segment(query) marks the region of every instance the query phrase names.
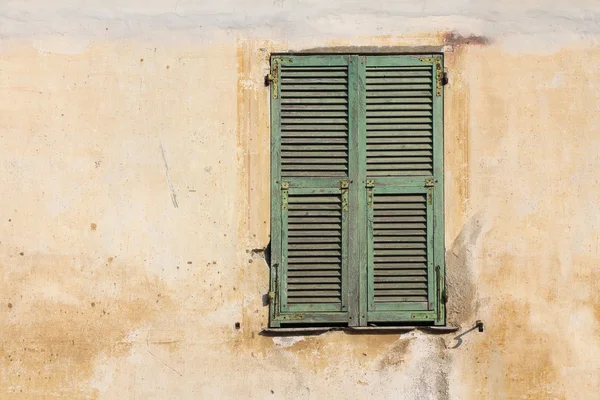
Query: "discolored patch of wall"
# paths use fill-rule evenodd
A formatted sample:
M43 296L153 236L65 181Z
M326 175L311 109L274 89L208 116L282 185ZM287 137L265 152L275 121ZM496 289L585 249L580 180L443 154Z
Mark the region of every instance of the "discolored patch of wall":
M584 62L599 51L596 45L588 44L549 54L515 54L493 46L471 50L474 76L470 83L471 91L469 197L471 244L467 246L473 267L477 296L475 317L485 322L485 335L470 334L462 352L457 353L457 377L467 385L454 391L457 397L501 399L586 398L599 387L597 359L600 349L600 339L594 307L596 302L594 274L599 226L593 213L597 188L584 184L596 178L598 142L593 125L598 117L593 112L599 101L594 82L599 71Z
M96 359L100 357L122 357L127 355L133 345L135 331L151 321L162 313L171 313L175 306L165 285L155 277L149 277L142 267L136 263L128 264L109 258L104 260L83 256L75 257L36 253L20 256L5 247L1 263L3 274L3 303L9 305L1 308L1 367L0 392L3 398L30 398L38 396L67 397L97 397L98 392L94 387L81 384L93 377Z

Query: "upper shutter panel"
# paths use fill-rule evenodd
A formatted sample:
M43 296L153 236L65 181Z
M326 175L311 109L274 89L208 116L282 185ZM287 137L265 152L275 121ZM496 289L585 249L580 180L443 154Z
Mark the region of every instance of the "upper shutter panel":
M280 89L281 157L281 178L304 177L335 177L344 178L348 176L348 69L347 65L320 66L316 65L300 65L282 63L279 78Z
M433 107L432 96L434 85L432 64L414 65L399 65L392 63L366 66L366 119L367 141L367 177L428 176L433 175Z

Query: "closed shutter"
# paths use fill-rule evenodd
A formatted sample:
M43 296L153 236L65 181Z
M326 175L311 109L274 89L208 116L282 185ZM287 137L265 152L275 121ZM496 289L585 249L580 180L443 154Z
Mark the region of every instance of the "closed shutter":
M272 234L273 272L277 281L272 283L277 294L272 305L272 317L277 323L326 324L347 323L347 256L348 208L347 185L349 172L349 76L347 56L326 57L312 56L293 58L275 58L272 65L273 83L271 89L273 155L272 173L274 206L272 211L272 231L280 234Z
M271 326L306 325L345 325L356 326L416 323L444 324L443 284L444 268L443 223L443 192L441 55L405 56L326 55L322 56L276 56L271 59L271 129L272 133L271 198Z
M436 209L442 208L441 177L443 166L441 147L441 90L438 80L441 75L441 58L437 57L409 57L371 56L366 58L366 113L367 213L368 323L410 322L443 320L442 304L437 301L441 283L440 274L443 263L443 242L434 240L438 229L443 229L443 216L436 217Z

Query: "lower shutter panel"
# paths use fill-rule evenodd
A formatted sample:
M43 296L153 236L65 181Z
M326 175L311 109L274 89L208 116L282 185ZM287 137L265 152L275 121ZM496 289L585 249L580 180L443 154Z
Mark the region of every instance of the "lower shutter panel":
M369 209L369 288L370 299L369 306L370 311L425 311L430 309L431 284L432 272L431 261L432 249L428 246L432 238L432 214L427 191L423 189L406 188L386 187L387 188L373 188L372 199Z
M337 189L292 189L288 195L287 218L287 242L283 244L284 252L287 252L286 275L286 304L284 308L288 311L300 312L323 311L342 311L343 270L344 258L344 221L342 201L343 194Z

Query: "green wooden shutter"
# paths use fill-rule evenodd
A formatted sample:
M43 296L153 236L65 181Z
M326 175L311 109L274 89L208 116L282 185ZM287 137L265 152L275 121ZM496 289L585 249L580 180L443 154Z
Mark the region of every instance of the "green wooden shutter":
M327 55L323 56L277 56L272 58L271 75L272 184L271 243L271 327L294 324L346 324L352 326L422 322L444 325L443 283L444 267L443 217L442 56L383 56Z
M278 326L283 323L344 324L348 322L347 275L348 230L349 128L349 76L347 56L305 56L301 57L276 57L272 59L271 109L272 113L272 199L272 288L274 292L272 305L271 326Z
M443 157L441 59L439 56L366 56L365 79L365 115L367 199L367 234L368 323L393 323L432 322L439 325L444 323L444 313L441 292L443 285Z

